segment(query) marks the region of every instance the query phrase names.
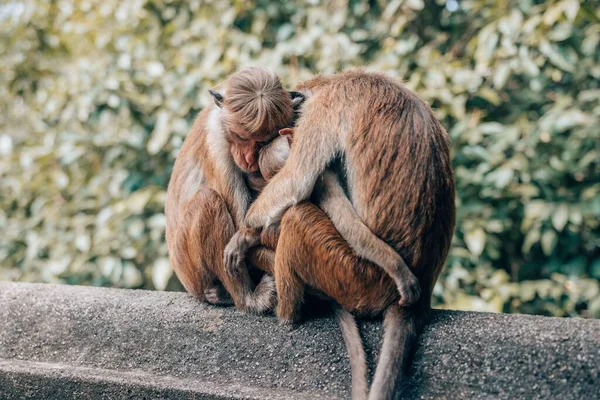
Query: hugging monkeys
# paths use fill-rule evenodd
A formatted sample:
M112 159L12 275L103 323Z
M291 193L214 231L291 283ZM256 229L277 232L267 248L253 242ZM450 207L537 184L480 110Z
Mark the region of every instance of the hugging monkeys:
M353 379L353 398L391 399L395 385L420 329L429 315L431 294L449 250L455 222L454 183L447 134L425 103L400 83L384 75L355 70L328 76L318 76L298 85L292 93L284 90L277 76L262 68L249 68L232 75L221 88L211 92L216 103L200 113L176 161L167 196L167 241L174 269L188 291L213 304L232 304L251 312L265 312L277 304L277 316L284 321L297 321L306 286L328 297L337 305L340 323L350 355ZM353 316L384 314L384 339L371 390L367 390L364 354ZM248 270L255 267L267 272L255 287Z

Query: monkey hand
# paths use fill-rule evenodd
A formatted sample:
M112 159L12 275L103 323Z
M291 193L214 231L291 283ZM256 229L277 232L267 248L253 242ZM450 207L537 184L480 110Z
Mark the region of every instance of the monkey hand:
M226 272L231 275L236 276L239 274L243 265L246 253L249 247L245 236L242 232L238 231L231 239L224 250L224 259L223 264Z
M226 272L237 277L243 267L246 254L250 248L260 243L260 233L255 230L242 228L236 232L227 245L224 250L224 260L223 264Z
M417 302L420 298L421 290L419 282L415 275L412 272L408 271L407 272L400 281L396 282L401 297L399 301L399 305L405 307L409 306Z

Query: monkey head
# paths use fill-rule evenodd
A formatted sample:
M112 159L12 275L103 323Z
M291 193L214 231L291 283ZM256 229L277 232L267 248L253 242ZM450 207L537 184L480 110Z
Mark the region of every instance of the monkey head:
M280 137L277 137L261 149L259 157L259 165L260 171L265 180L269 181L283 166L288 157L293 139L294 130L291 126L295 125L295 122L300 113L301 106L306 99L305 95L299 92L291 91L289 93L292 100L294 115L293 119L288 127L283 128L278 131Z
M256 173L259 169L259 153L262 148L278 137L278 131L293 123L294 107L293 99L289 92L284 89L277 75L262 67L253 67L243 69L229 77L224 86L222 91L214 90L209 91L213 98L216 105L220 110L221 124L233 159L238 167L245 173Z
M220 108L222 128L232 157L236 165L245 173L254 173L259 170L258 157L261 148L272 141L277 135L278 129L286 124L282 118L274 118L264 107L271 107L271 104L256 104L263 101L265 96L247 96L246 109L237 107L223 93L212 90L209 92L213 97L216 105ZM248 117L248 114L253 114L255 118ZM291 115L291 106L290 113L285 114Z
M260 150L259 161L260 172L266 181L268 181L284 166L285 162L289 156L290 150L290 142L287 137L282 135L277 137Z

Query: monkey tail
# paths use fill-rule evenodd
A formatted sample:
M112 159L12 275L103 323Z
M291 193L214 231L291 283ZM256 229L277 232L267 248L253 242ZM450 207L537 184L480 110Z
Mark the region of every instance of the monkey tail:
M366 357L362 341L356 321L355 317L349 312L338 306L335 309L336 315L348 353L350 362L352 381L352 400L366 400L368 395L367 376L367 370Z
M413 307L404 308L397 304L390 307L386 312L384 318L384 331L383 340L378 362L370 391L369 400L386 400L393 399L398 378L403 373L413 349L417 341L420 324L420 320Z

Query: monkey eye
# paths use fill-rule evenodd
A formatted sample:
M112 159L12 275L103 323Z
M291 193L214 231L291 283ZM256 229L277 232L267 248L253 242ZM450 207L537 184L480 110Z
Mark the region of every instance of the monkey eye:
M243 137L238 133L233 131L230 131L230 134L236 141L245 142L249 140Z

